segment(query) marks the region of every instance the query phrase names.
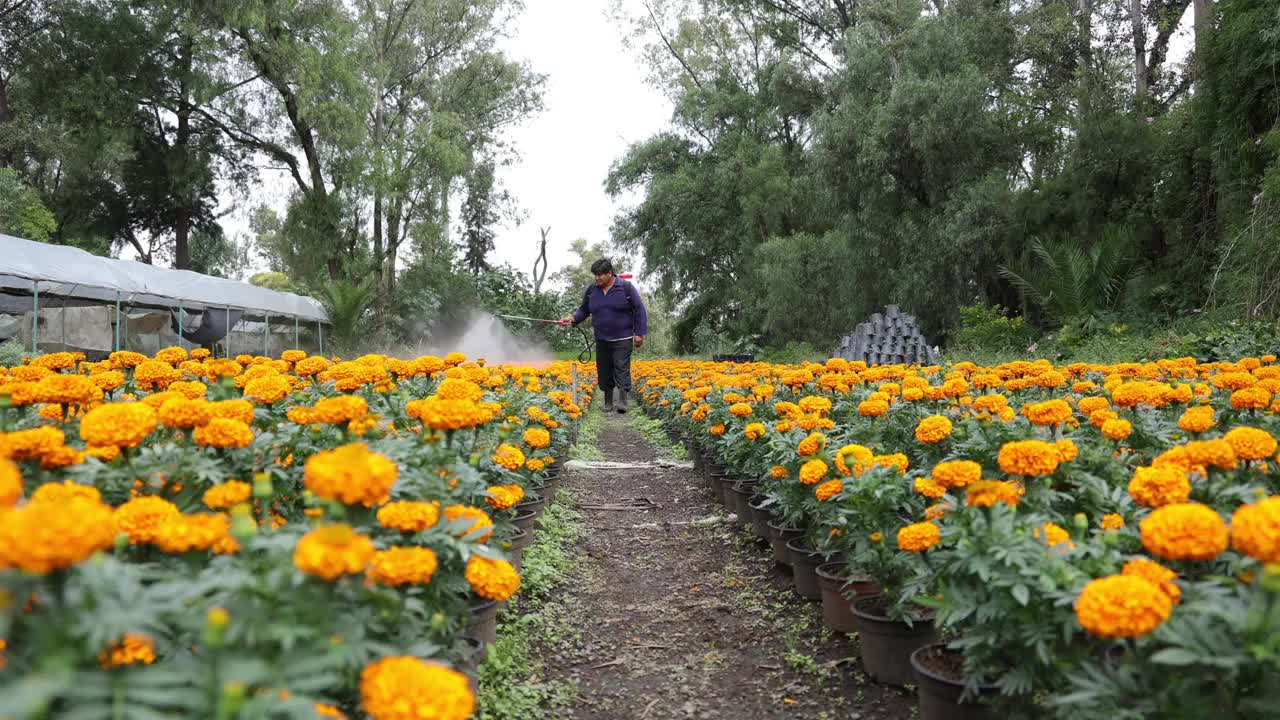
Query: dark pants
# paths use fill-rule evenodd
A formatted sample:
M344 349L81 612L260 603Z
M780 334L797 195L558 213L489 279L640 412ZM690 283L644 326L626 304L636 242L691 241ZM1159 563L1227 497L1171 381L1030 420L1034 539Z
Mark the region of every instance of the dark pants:
M597 341L596 346L597 369L599 385L606 398L611 398L610 393L616 388L626 391L631 391L631 356L634 345L632 339L615 341Z

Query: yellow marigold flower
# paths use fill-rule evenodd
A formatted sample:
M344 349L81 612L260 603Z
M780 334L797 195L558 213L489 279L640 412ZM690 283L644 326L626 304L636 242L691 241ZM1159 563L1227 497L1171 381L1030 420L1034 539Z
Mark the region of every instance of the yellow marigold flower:
M365 570L375 554L375 548L370 538L355 531L346 524L334 524L320 527L307 533L297 543L293 557L294 565L304 573L332 581L344 575L360 573Z
M1220 389L1239 390L1244 388L1251 387L1256 384L1258 380L1255 376L1248 372L1225 372L1214 375L1210 382L1216 387Z
M782 420L775 424L775 430L780 433L785 433L789 432L793 429L794 425L790 420Z
M725 425L720 423L709 426L708 430L709 434L716 436L720 436L724 435L727 429Z
M1035 426L1056 427L1072 417L1073 413L1071 406L1062 399L1054 399L1042 402L1027 404L1022 407L1022 414L1028 418Z
M755 398L760 401L764 401L767 400L775 394L775 389L773 385L765 384L757 385L752 388L752 393Z
M1225 439L1215 439L1204 441L1193 441L1186 443L1184 447L1191 463L1195 465L1216 467L1222 469L1233 469L1237 467L1237 457L1234 445Z
M382 526L404 532L418 532L435 526L439 519L440 511L438 503L434 502L408 501L397 501L382 506L377 513L377 519Z
M1264 563L1280 563L1280 497L1269 497L1251 505L1244 505L1237 509L1233 515L1231 525L1231 541L1234 549Z
M190 400L204 399L207 394L208 386L202 382L196 381L180 381L169 384L168 391L178 393Z
M504 560L495 560L476 555L472 555L467 564L465 574L466 579L476 594L483 598L501 602L513 596L520 586L520 576L511 563Z
M1146 507L1155 508L1173 504L1185 503L1191 494L1191 485L1185 471L1175 466L1137 467L1128 487L1129 493L1135 502Z
M917 553L925 551L936 545L942 539L939 527L933 522L925 521L905 526L899 529L897 536L897 542L899 549L910 552Z
M1109 513L1104 515L1100 522L1101 528L1105 531L1117 530L1123 527L1125 523L1124 519L1119 513Z
M154 643L148 635L134 633L127 633L98 656L101 668L106 669L123 666L141 664L151 665L155 660Z
M42 486L25 505L5 512L0 527L0 567L15 567L27 572L41 575L69 567L86 559L96 552L110 548L114 541L116 531L111 508L100 502L95 488L68 483ZM93 493L82 493L78 487L85 487ZM42 493L47 486L50 490Z
M296 363L306 358L308 354L304 351L299 349L289 349L282 352L281 359L291 363Z
M800 470L799 476L800 482L806 485L816 484L826 476L828 471L828 466L823 460L815 458L804 463Z
M134 369L133 378L135 383L144 390L165 389L170 383L181 379L182 374L169 363L157 360L142 362Z
M499 445L492 458L496 464L508 470L514 471L520 469L525 463L526 458L522 450L515 446L503 443Z
M434 394L438 397L445 400L465 400L478 403L483 397L484 391L480 385L464 379L446 378L441 383Z
M535 449L542 449L548 447L551 442L551 437L549 432L541 428L530 428L524 432L523 439L526 445Z
M32 359L31 364L32 366L55 370L67 369L73 367L77 361L75 355L69 352L56 352L45 354ZM85 357L81 354L81 358Z
M382 585L395 586L410 584L429 584L438 566L437 556L432 549L423 547L406 547L394 546L387 550L375 552L368 568L369 577L375 582Z
M1025 489L1020 483L1005 481L979 480L966 486L965 502L967 506L980 507L990 507L998 503L1002 503L1016 507L1025 493Z
M507 485L493 486L488 487L488 495L485 499L486 503L495 509L504 510L512 508L523 499L525 495L524 488L516 483Z
M860 475L873 465L874 455L870 449L858 444L847 444L837 450L834 459L837 470L842 476ZM849 464L848 457L853 457L853 463Z
M1002 471L1008 474L1024 476L1039 476L1052 474L1061 462L1061 456L1054 444L1036 440L1006 442L998 452L998 463Z
M943 497L946 493L947 487L932 478L926 477L920 477L915 480L913 486L916 492L930 499L935 499Z
M475 538L478 542L485 542L491 537L493 522L487 513L481 509L475 507L455 504L447 506L442 510L448 522L452 523L461 519L469 521L465 528L454 532L456 537L464 537L488 528L487 531Z
M80 426L80 436L89 446L106 446L110 445L123 448L137 447L157 426L158 420L156 411L142 403L125 402L123 403L110 403L97 407L90 411L82 418Z
M188 359L188 354L186 350L179 346L171 346L158 351L155 356L156 360L175 365Z
M874 456L871 461L871 467L882 467L895 469L901 474L905 474L909 467L909 460L905 454L901 453L895 453L890 455L884 455Z
M41 427L7 433L0 433L0 457L15 460L25 460L38 459L66 445L63 430L49 426Z
M252 487L249 483L237 480L230 480L224 483L209 488L203 495L202 500L205 505L213 509L228 509L234 506L248 501L252 494Z
M1094 580L1088 583L1077 598L1075 608L1077 618L1084 629L1095 636L1107 638L1122 638L1141 637L1151 632L1169 618L1173 604L1168 595L1147 579L1132 575L1116 575Z
M39 402L64 405L79 404L86 404L102 400L102 390L88 377L80 375L63 375L55 374L43 378L36 382L34 390L35 401Z
M1098 396L1082 397L1078 403L1078 408L1083 415L1090 415L1099 410L1104 410L1109 409L1110 404L1107 398Z
M170 517L179 514L179 509L172 502L156 496L143 496L132 499L115 509L115 521L119 530L128 534L131 544L145 544L154 541L158 528Z
M782 418L788 418L794 415L799 414L800 410L797 404L788 401L776 402L774 408L777 415Z
M729 407L729 412L736 417L742 418L751 415L753 411L752 406L746 403L741 402L735 403Z
M797 452L800 456L805 457L814 455L825 448L827 439L825 435L821 433L815 432L810 434L798 444Z
M941 462L934 466L931 474L933 481L945 488L957 488L964 487L981 479L982 469L979 463L969 460L954 460Z
M1257 428L1241 426L1228 431L1223 439L1231 446L1237 458L1249 461L1266 459L1275 455L1277 450L1277 441L1268 431Z
M1212 560L1227 548L1229 536L1227 525L1216 511L1205 505L1197 503L1182 503L1162 506L1154 511L1140 522L1139 526L1143 545L1150 553L1167 560Z
M109 463L118 457L120 453L120 448L116 446L90 446L85 448L84 455L94 457L105 463Z
M744 429L744 436L751 440L757 440L763 437L766 433L766 426L762 423L754 422L748 424Z
M365 443L352 443L332 450L315 453L306 461L303 480L306 487L318 496L350 505L359 504L369 507L385 503L389 500L390 492L398 477L398 469L395 463L384 455L370 451Z
M545 468L546 464L542 459L536 458L529 458L526 462L525 467L533 472L540 472Z
M784 479L788 477L789 473L787 469L780 465L771 466L770 473L771 477L775 479Z
M429 663L413 657L384 657L368 666L361 673L361 697L362 707L372 720L465 720L473 715L477 706L467 676L443 666Z
M888 401L877 399L875 400L869 399L861 402L858 407L859 415L866 417L878 417L887 414L889 407Z
M248 425L237 420L219 417L214 417L206 424L196 428L193 433L193 439L197 444L208 447L221 448L244 448L252 443L254 436L253 432Z
M317 375L329 369L333 364L326 358L316 356L314 357L309 357L295 363L294 372L300 377L309 378Z
M1125 563L1121 571L1121 575L1141 577L1145 578L1167 595L1174 606L1180 604L1181 590L1174 581L1177 577L1177 573L1156 562L1146 558L1136 558Z
M819 501L826 501L840 494L844 488L843 482L839 479L833 479L821 483L815 490L815 495Z

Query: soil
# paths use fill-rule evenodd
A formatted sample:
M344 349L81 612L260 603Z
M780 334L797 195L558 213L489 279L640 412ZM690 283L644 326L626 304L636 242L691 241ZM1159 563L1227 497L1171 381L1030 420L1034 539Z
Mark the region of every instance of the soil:
M577 688L572 704L555 715L583 720L748 719L893 719L913 717L916 704L914 690L880 686L860 672L856 637L833 634L822 625L820 604L801 599L793 590L790 578L774 565L769 547L750 532L725 521L725 513L699 475L689 468L643 467L570 471L564 479L587 525L584 540L577 546L573 575L561 588L558 613L565 627L537 643L549 680L568 682ZM660 455L630 424L628 417L614 414L605 416L598 444L606 461L646 464Z
M942 647L929 647L916 657L919 664L930 671L935 675L957 682L963 682L964 676L964 656L957 652L952 652Z

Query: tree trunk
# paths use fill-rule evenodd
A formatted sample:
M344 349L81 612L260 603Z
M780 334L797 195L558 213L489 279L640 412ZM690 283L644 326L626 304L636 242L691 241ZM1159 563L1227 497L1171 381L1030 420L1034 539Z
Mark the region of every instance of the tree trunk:
M1079 26L1078 30L1079 34L1078 38L1081 63L1086 70L1091 70L1093 65L1092 44L1092 14L1093 0L1077 0L1078 4Z
M191 135L190 117L192 112L189 96L189 84L191 65L192 39L188 37L183 40L178 67L181 77L179 81L179 94L177 112L177 127L174 150L179 160L179 172L175 184L174 253L174 267L178 269L191 269L190 239L192 208L192 183L190 139Z
M1195 78L1192 87L1192 92L1198 92L1201 73L1202 53L1209 34L1212 30L1213 11L1213 0L1193 0L1193 21L1194 37L1193 46L1194 50L1193 65L1191 71Z
M1141 108L1149 93L1146 56L1146 26L1142 8L1142 0L1130 0L1130 15L1133 38L1135 93L1135 108L1137 112L1142 112Z
M403 205L403 201L398 198L388 203L387 220L387 249L385 263L385 276L386 293L389 299L395 291L397 257L399 248L403 240L401 234Z
M451 184L451 178L445 177L440 178L439 193L439 213L441 228L441 237L445 245L450 243L451 232L450 227L449 189Z

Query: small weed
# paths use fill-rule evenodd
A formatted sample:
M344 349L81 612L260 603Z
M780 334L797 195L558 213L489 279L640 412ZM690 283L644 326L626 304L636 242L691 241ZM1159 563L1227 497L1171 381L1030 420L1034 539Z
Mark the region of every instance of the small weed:
M571 460L594 461L600 461L604 459L598 446L598 442L602 419L602 411L593 406L582 422L576 442L571 446L568 453Z
M687 448L681 444L673 442L664 429L661 420L648 417L640 413L633 413L631 417L631 426L645 438L647 442L656 448L663 454L678 460L688 460Z

